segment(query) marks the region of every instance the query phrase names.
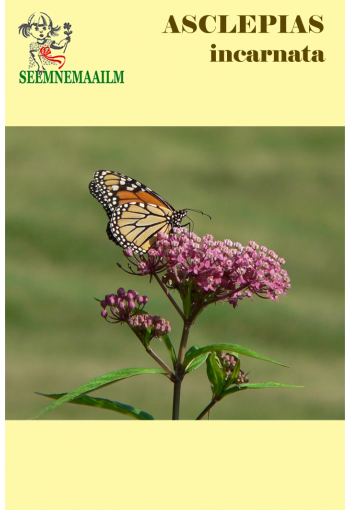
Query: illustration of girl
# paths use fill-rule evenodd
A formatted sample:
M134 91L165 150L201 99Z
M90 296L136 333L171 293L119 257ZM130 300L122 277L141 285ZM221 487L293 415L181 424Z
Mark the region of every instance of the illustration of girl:
M61 49L67 46L71 39L69 35L57 43L51 38L59 35L58 33L61 28L60 26L54 27L51 18L46 13L40 12L35 12L28 18L28 22L19 26L19 33L26 37L32 36L36 41L30 44L29 55L29 69L37 67L37 71L41 72L45 70L44 65L56 65L57 63L46 59L40 53L41 48L46 47L53 49Z

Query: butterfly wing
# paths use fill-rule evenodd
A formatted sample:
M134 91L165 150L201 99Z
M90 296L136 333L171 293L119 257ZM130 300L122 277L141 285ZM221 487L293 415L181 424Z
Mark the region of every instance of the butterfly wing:
M130 248L137 253L146 253L156 240L158 232L169 233L172 227L170 218L167 209L154 205L133 202L118 206L112 215L108 227L108 231L110 238L124 249Z
M176 225L180 223L185 213L175 211L172 206L156 193L141 183L123 174L103 170L94 173L94 179L90 184L90 192L103 206L107 213L110 220L107 229L107 233L110 239L125 249L130 248L137 253L146 253L154 243L159 232L168 233Z
M154 204L163 207L167 207L173 214L174 210L173 207L154 191L136 180L123 174L105 170L101 170L94 173L94 179L90 184L90 193L103 205L107 212L114 211L115 207L120 204L134 201Z

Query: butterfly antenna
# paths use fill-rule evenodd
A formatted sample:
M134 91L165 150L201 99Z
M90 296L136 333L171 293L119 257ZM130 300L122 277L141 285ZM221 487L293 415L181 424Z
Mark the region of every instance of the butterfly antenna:
M207 214L200 210L192 209L186 209L186 211L191 211L196 212L208 217L211 221L212 217L211 216Z

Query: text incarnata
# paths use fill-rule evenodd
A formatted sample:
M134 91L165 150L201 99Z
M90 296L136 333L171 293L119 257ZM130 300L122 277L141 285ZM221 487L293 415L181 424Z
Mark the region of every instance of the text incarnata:
M180 21L176 21L175 17L171 15L163 33L182 34L190 34L198 31L203 33L210 34L216 33L225 34L267 34L271 33L286 34L318 34L324 31L323 16L315 15L303 20L301 16L295 16L281 15L277 16L269 15L240 15L233 17L226 15L207 15L199 17L188 15L184 16ZM323 51L318 49L310 49L308 45L301 49L281 50L271 49L247 50L217 49L216 44L212 44L210 51L210 62L322 62L326 61Z

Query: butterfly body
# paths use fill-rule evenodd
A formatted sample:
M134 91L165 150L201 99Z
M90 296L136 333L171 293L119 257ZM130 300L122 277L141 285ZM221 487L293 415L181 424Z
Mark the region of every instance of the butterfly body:
M186 216L187 210L177 211L159 195L149 188L138 181L123 174L105 170L101 170L94 173L94 179L89 186L90 192L103 206L109 218L107 233L110 239L124 249L130 248L136 253L146 253L156 240L158 233L168 233L175 227L180 226L182 219Z

